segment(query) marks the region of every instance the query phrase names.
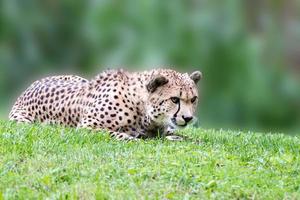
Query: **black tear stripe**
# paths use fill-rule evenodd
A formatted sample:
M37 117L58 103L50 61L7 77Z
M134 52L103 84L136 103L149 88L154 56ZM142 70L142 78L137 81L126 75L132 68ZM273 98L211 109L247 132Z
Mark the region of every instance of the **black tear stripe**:
M178 109L176 113L174 114L174 118L178 117L177 116L178 111L179 113L180 107L180 100L178 103Z

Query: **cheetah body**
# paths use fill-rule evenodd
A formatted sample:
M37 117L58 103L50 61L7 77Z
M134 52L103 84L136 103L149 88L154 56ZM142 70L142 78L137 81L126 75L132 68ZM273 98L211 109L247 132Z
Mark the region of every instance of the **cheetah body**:
M172 135L174 131L178 128L186 126L194 115L198 100L198 92L196 84L201 77L201 73L197 71L190 75L186 74L182 74L172 70L162 69L157 69L150 71L135 73L120 70L110 70L102 72L90 81L77 76L54 76L45 78L35 82L18 98L9 115L9 119L21 122L39 122L51 124L58 124L75 127L87 128L95 130L107 130L113 136L119 139L131 139L153 137L160 133L163 135Z

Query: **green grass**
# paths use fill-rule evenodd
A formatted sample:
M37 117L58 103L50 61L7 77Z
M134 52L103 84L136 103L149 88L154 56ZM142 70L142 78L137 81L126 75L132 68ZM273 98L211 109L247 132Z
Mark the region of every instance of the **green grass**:
M186 130L181 133L190 137L190 141L174 142L156 139L136 142L122 142L111 139L107 134L95 133L84 130L80 130L50 126L17 124L0 120L0 199L42 199L46 198L55 199L210 199L300 199L300 138L277 134L244 133L238 132L195 129Z

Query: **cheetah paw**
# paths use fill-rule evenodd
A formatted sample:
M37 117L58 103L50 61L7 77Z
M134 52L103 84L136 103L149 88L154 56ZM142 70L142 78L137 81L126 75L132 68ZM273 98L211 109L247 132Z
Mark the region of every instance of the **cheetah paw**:
M131 136L125 133L119 133L116 137L116 139L126 141L135 141L140 140L138 138Z
M182 137L174 135L173 135L166 136L166 139L172 141L181 141L184 139Z

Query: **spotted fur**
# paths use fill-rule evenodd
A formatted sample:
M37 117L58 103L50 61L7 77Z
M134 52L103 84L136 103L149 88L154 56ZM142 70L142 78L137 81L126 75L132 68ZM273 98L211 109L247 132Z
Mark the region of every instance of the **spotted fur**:
M178 128L184 127L193 121L198 99L198 92L196 84L201 78L201 73L197 71L189 75L185 73L183 74L167 69L157 69L155 70L137 73L132 73L121 70L109 70L103 72L90 81L77 76L56 76L45 78L35 82L18 98L9 115L9 119L19 122L39 122L51 124L58 124L75 127L87 128L95 130L107 130L110 134L118 139L133 140L140 138L154 137L160 134L173 139L173 132Z

